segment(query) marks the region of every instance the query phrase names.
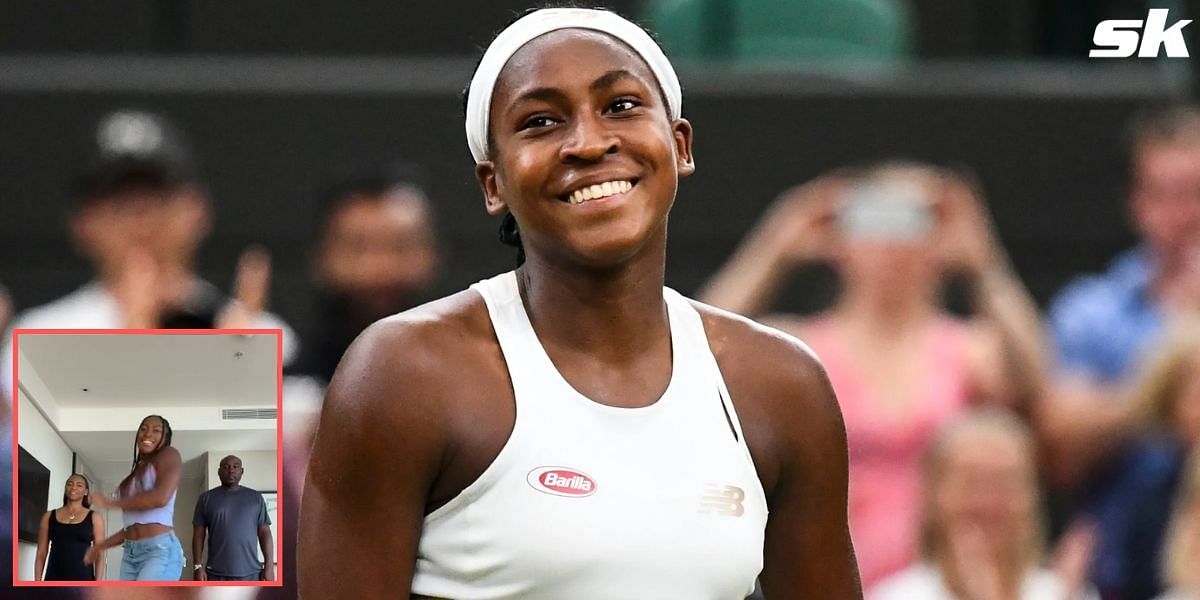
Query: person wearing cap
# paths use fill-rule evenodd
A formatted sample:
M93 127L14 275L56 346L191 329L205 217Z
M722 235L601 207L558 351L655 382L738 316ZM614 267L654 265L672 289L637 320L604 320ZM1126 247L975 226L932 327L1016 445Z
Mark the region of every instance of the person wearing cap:
M96 279L56 301L24 311L13 320L12 328L186 328L247 327L283 329L285 359L295 352L294 334L280 318L262 310L266 300L269 277L269 261L262 249L246 251L237 267L234 297L230 299L195 273L196 253L211 227L211 205L200 183L188 144L179 129L159 115L123 109L102 118L91 142L91 158L73 184L76 203L69 220L70 233L78 249L93 265ZM2 387L6 392L11 384L11 335L4 338Z
M837 400L817 359L795 338L691 300L664 286L668 222L680 178L694 172L692 125L682 117L680 85L671 63L645 30L610 11L571 8L534 10L504 29L490 45L471 81L466 104L466 133L487 212L502 219L501 240L518 247L518 267L458 293L375 323L356 340L339 366L324 403L301 506L297 569L302 598L359 598L744 600L759 578L766 598L862 598L847 523L847 446Z

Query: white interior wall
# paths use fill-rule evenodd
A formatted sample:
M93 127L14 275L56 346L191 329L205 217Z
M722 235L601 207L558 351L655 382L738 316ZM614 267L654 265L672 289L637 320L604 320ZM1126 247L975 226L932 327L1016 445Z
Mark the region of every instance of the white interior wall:
M106 569L104 580L115 580L119 579L122 550L121 544L104 552L104 559L106 563ZM105 519L106 531L106 538L116 534L122 530L121 510L108 508L101 511ZM117 480L106 480L101 483L104 492L111 495L121 482Z
M19 390L18 394L19 400L17 426L18 443L46 467L50 470L50 480L47 506L42 508L42 512L61 505L61 491L72 471L72 451L26 395L24 390ZM34 566L36 555L36 544L22 541L18 545L18 575L20 579L31 581L34 577Z
M184 563L185 567L182 579L187 580L193 579L193 569L194 559L192 550L193 530L192 520L196 503L200 495L205 489L204 473L207 461L204 455L200 456L184 464L184 475L181 479L177 494L174 517L174 523L176 534L183 546L185 559Z

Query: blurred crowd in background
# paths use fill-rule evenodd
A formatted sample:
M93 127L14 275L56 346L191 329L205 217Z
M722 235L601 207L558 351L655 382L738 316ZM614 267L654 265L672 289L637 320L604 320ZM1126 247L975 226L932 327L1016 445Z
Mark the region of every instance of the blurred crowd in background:
M1032 298L991 221L992 199L969 165L940 165L907 159L847 164L782 191L722 267L700 289L681 292L771 325L804 340L822 360L842 406L850 450L850 524L867 598L1094 598L1124 600L1200 598L1200 106L1181 104L1146 106L1127 127L1127 145L1109 151L1129 158L1123 201L1136 242L1100 273L1063 273L1065 284L1044 307ZM438 277L457 268L440 246L429 176L418 149L357 161L311 192L317 218L298 253L308 258L311 307L302 323L270 313L272 257L263 247L250 243L238 259L216 267L233 283L207 281L199 275L198 253L214 227L214 204L187 132L167 114L114 106L86 138L59 142L87 148L87 164L69 174L71 202L66 224L74 249L91 265L91 277L72 292L45 305L21 306L0 286L0 328L282 328L285 333L285 499L298 499L323 389L347 346L368 324L432 298ZM645 9L672 53L703 60L717 53L779 56L794 40L764 36L756 45L714 35L716 3L656 2ZM780 300L780 291L814 263L833 269L839 282L836 298L819 312L801 311ZM295 519L300 501L288 501L282 530L285 589L263 589L258 598L294 598ZM169 597L164 590L106 589L93 592L25 589L16 597ZM868 37L895 45L859 48L865 58L904 55L912 31L875 29ZM1107 10L1088 2L1083 24L1145 8L1141 3L1109 2ZM0 452L0 506L9 506L10 422ZM11 384L11 334L4 335L4 388ZM1064 33L1059 44L1030 44L1051 55L1073 49ZM814 59L847 51L831 42L809 51ZM889 28L887 9L857 26ZM1047 23L1068 22L1065 9L1048 11ZM5 544L0 571L12 564ZM193 597L195 590L173 590L176 597Z

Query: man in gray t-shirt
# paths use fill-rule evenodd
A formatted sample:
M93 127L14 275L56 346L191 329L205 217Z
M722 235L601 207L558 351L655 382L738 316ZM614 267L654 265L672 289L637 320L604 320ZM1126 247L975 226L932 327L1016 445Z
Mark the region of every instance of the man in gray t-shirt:
M197 502L193 519L194 531L193 536L194 580L239 581L274 580L273 542L270 527L271 521L261 492L239 485L243 472L241 459L233 455L222 458L218 471L221 486L202 493ZM266 563L258 561L256 545L261 548ZM206 539L208 543L207 561L203 559Z

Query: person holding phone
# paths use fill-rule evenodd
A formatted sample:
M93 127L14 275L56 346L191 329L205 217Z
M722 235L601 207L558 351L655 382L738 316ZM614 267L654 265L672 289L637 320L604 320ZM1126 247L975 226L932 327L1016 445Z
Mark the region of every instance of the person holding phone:
M976 187L962 174L921 164L891 162L856 171L837 171L786 192L699 296L703 301L756 319L799 337L814 349L827 370L845 417L850 451L850 525L865 588L906 566L917 557L920 455L936 428L970 403L984 403L1026 410L1041 388L1041 332L1036 307L1013 272L994 233ZM831 264L841 279L841 291L832 308L815 316L769 313L772 301L794 268L817 260ZM940 292L944 279L951 272L961 272L970 280L975 314L965 321L953 317L942 307Z

